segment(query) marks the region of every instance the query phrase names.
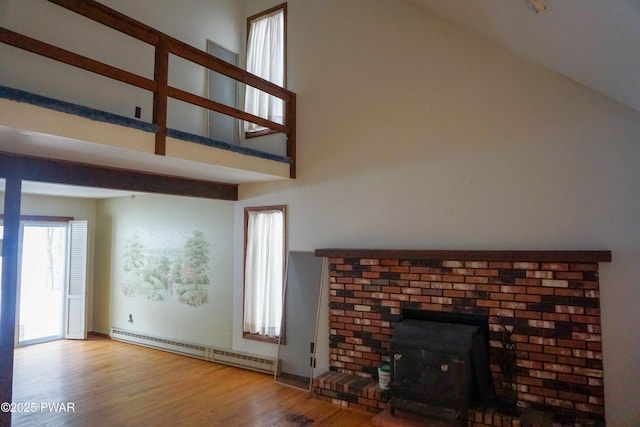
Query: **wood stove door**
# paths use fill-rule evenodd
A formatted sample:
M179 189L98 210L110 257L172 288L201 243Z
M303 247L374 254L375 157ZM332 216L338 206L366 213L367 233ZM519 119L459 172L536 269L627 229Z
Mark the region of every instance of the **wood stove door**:
M467 383L466 372L466 363L463 357L457 354L438 352L412 348L396 348L393 354L392 363L392 391L394 395L406 399L441 404L451 404L459 403L465 399Z

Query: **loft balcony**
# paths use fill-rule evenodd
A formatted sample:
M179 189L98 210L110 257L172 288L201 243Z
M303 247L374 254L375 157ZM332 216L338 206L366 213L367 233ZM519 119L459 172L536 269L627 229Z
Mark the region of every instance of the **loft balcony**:
M111 65L0 26L0 51L3 57L5 75L17 76L0 80L0 156L4 156L4 164L10 164L17 157L59 160L78 164L153 173L233 185L244 183L295 178L296 172L296 94L291 92L92 0L48 0L80 16L82 26L93 25L117 40L134 45L142 53L134 61L133 70L121 65L123 58L115 58ZM239 93L244 85L249 85L283 100L285 107L283 124L247 113L233 105L195 94L196 90L181 81L180 72L192 73L195 69L233 81ZM211 135L211 125L225 120L239 136L241 124L246 121L266 127L270 134L259 138L227 140Z

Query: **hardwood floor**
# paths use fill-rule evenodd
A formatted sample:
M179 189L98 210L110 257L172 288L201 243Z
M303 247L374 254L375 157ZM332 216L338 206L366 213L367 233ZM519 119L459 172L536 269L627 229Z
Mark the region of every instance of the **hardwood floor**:
M15 360L13 402L36 410L31 413L13 413L12 426L270 426L301 427L324 426L371 426L372 414L349 410L314 398L307 393L283 385L275 384L272 376L212 363L98 337L92 337L85 341L64 340L15 349ZM40 407L44 403L58 404L66 402L67 413Z

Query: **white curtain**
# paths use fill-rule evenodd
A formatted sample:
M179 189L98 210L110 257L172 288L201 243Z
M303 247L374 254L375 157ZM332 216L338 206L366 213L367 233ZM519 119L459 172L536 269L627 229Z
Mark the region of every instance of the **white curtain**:
M284 214L282 210L264 210L262 211L249 211L248 216L245 276L244 321L243 332L277 338L280 334L283 306L284 235Z
M284 88L284 11L281 9L272 13L259 18L251 22L247 47L247 60L246 67L247 71L252 73ZM245 96L245 111L260 117L282 124L284 115L284 104L282 100L257 89L247 84ZM245 121L245 131L252 132L266 129L264 127Z

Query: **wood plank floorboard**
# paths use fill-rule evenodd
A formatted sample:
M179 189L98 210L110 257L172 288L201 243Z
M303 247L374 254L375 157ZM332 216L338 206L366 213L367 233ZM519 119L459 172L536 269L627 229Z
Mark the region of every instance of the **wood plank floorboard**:
M49 426L270 426L297 427L334 426L371 426L372 414L346 409L315 398L308 393L287 386L274 383L272 376L120 342L101 337L92 336L86 341L62 340L15 349L13 403L35 403L37 410L31 413L13 413L12 425L16 427ZM41 403L73 403L74 412L41 410Z

